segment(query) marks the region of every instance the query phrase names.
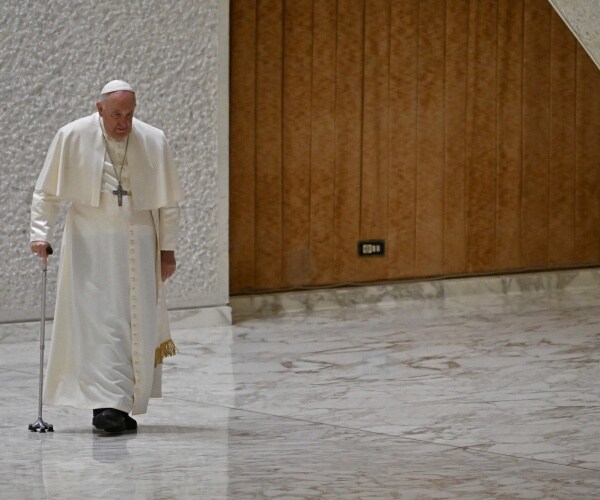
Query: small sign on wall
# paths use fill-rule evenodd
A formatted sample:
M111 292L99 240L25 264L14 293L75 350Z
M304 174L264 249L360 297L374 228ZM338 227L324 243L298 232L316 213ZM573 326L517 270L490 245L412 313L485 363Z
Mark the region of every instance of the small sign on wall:
M363 257L385 256L385 240L362 240L358 242L358 256Z

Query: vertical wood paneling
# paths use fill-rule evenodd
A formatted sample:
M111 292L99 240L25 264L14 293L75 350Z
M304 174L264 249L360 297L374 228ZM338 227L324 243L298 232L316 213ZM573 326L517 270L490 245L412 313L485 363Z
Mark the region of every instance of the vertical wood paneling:
M413 276L414 272L416 210L417 134L417 80L419 0L408 0L400 2L394 1L391 6L390 61L390 161L389 186L388 277L390 279Z
M443 273L443 255L444 159L444 61L445 15L444 3L436 0L428 0L419 2L418 97L417 149L416 220L416 249L415 270L418 275L437 274Z
M287 287L300 285L306 282L309 273L310 197L310 161L311 127L312 15L312 0L286 0L284 4L283 107L283 160L282 253L282 286Z
M232 0L231 43L230 259L232 293L475 272L480 273L600 263L600 72L545 0ZM385 238L387 255L383 258L358 258L356 244L359 239Z
M468 89L467 116L468 218L468 235L467 270L478 272L495 267L496 157L497 147L496 106L497 46L497 3L492 0L471 0L470 7Z
M338 32L336 66L336 124L335 147L335 224L334 231L337 250L336 261L337 281L342 282L350 282L355 280L357 253L356 246L359 236L361 180L362 132L363 39L364 27L364 2L360 0L338 0Z
M576 116L577 125L576 132L576 191L577 195L576 204L576 256L578 261L582 263L594 263L600 260L599 230L600 226L600 148L599 144L600 130L600 73L584 50L578 46L577 53Z
M577 42L558 14L552 11L551 31L551 152L549 176L549 239L548 262L554 265L563 265L573 261L575 254L575 169L572 162L575 157L575 94L576 56Z
M365 50L363 85L364 90L363 109L361 188L360 239L386 239L388 228L388 189L389 153L389 30L389 0L365 0ZM386 258L358 259L359 279L364 281L385 279L387 271Z
M499 0L498 5L498 77L497 86L498 112L497 153L498 157L497 168L497 203L495 248L497 269L517 269L521 263L521 223L522 213L521 206L522 136L522 84L523 62L523 0Z
M231 63L241 77L231 80L230 91L231 124L230 185L230 219L235 222L230 225L230 239L236 244L230 246L231 281L238 290L253 289L254 281L255 181L255 89L256 19L256 0L232 2L231 19Z
M277 288L281 286L282 249L282 113L282 49L283 19L282 4L280 0L258 0L257 19L256 106L256 186L255 287L259 289L270 288Z
M315 284L326 284L335 282L334 273L334 260L336 248L334 238L334 205L331 201L335 199L335 160L334 156L335 136L335 103L337 0L320 0L315 2L313 19L314 25L312 87L311 160L310 214L310 269L309 282Z
M523 190L522 198L523 214L522 237L523 265L533 267L545 266L548 261L548 182L550 143L550 57L550 4L546 2L529 2L524 3L524 58L523 81Z
M445 91L444 100L445 122L444 215L444 274L463 273L466 265L466 225L465 202L466 150L466 118L468 33L469 13L464 0L446 0L446 9Z

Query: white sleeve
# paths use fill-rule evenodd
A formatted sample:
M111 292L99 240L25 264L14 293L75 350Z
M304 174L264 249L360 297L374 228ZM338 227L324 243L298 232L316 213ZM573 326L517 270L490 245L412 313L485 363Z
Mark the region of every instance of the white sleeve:
M53 237L57 219L59 214L61 205L63 201L56 197L36 189L33 194L31 207L30 232L30 242L35 241L44 241L51 244Z
M179 230L180 210L178 206L173 207L165 207L159 209L159 235L160 240L159 242L160 250L170 250L174 251L176 248Z

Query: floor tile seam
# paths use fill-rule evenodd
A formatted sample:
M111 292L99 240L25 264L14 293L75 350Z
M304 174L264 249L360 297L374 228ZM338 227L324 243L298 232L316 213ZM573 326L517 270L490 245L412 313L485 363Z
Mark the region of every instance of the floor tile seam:
M568 464L546 460L503 453L480 449L476 446L486 446L484 445L470 445L463 447L458 447L459 449L463 449L471 452L504 457L526 461L530 462L541 463L559 467L565 467L570 469L574 469L582 471L597 473L600 472L600 468L594 468ZM438 444L437 442L432 444Z
M353 432L386 437L397 440L408 441L419 444L425 444L444 447L454 451L466 451L488 455L499 456L516 460L529 462L540 463L559 467L563 467L597 473L600 469L584 467L545 460L479 449L478 446L486 446L482 444L476 445L459 446L432 441L417 439L401 434L392 434L379 431L375 431L330 423L310 420L298 417L269 413L245 408L198 401L192 401L185 398L176 397L172 399L176 399L190 403L194 403L237 411L245 412L262 416L294 421L314 425L319 425Z

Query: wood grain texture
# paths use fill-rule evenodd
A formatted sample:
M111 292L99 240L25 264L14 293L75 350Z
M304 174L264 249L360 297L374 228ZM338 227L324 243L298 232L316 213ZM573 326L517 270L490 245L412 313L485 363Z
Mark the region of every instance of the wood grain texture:
M600 73L546 0L231 0L230 272L232 293L465 274L504 272L600 264ZM386 257L362 258L356 254L359 239L385 239Z
M443 215L444 203L444 63L445 17L444 3L437 1L420 1L419 6L419 23L417 79L418 83L417 98L418 113L417 128L417 152L415 272L419 275L437 275L443 272L444 219Z
M389 0L365 0L364 23L364 62L363 85L364 92L363 105L360 216L359 240L386 239L388 230L389 148L389 122L390 4ZM387 276L387 256L368 259L356 257L357 278L361 281L381 280Z
M444 65L445 76L444 103L444 205L443 209L444 217L444 274L463 273L466 267L466 209L465 205L466 191L466 124L469 12L464 8L465 0L446 0L445 60Z
M467 193L468 203L467 254L467 272L481 272L495 267L496 194L497 142L496 102L497 66L496 52L497 48L497 3L492 0L471 0L470 5L469 32L469 63L467 85Z
M322 0L314 3L314 13L312 87L311 143L310 160L310 258L308 282L317 285L335 282L335 268L336 242L334 238L335 161L336 48L337 28L337 0Z
M335 159L334 235L337 249L335 267L337 281L343 283L355 281L356 275L357 243L360 232L360 214L363 106L364 22L364 2L360 0L338 0L338 22L336 68L336 104Z
M599 233L600 221L600 145L600 122L600 73L585 51L579 46L577 50L576 116L576 256L578 263L597 263L600 259Z
M535 268L545 266L548 261L548 217L549 211L548 202L548 178L550 154L550 19L551 9L549 3L535 2L524 3L523 123L523 160L522 183L522 265Z
M521 266L521 250L522 190L521 180L522 168L522 116L523 32L523 0L499 0L498 5L498 45L497 118L497 133L496 228L495 243L496 269L515 269Z
M258 0L257 11L256 114L256 179L255 282L255 287L259 289L280 288L282 281L281 271L282 267L282 118L283 106L282 100L283 46L283 6L279 0Z
M390 92L389 97L390 115L390 144L389 201L388 260L388 279L412 277L415 273L416 186L417 172L417 90L419 0L408 0L401 2L392 2L390 14L391 21L390 42Z
M283 108L282 219L282 287L302 285L307 280L309 267L310 199L311 102L313 19L313 0L296 0L284 2Z
M575 227L576 171L574 167L576 137L575 118L576 103L575 96L577 43L560 17L553 10L551 24L551 149L549 173L549 222L548 235L549 239L548 260L550 265L567 265L575 259Z
M230 104L231 124L230 137L230 220L235 221L229 228L231 282L237 290L253 290L255 285L254 277L255 263L255 223L256 219L255 206L256 117L255 113L256 77L256 0L250 0L232 2L231 21L231 63L237 72L237 77L230 82Z

